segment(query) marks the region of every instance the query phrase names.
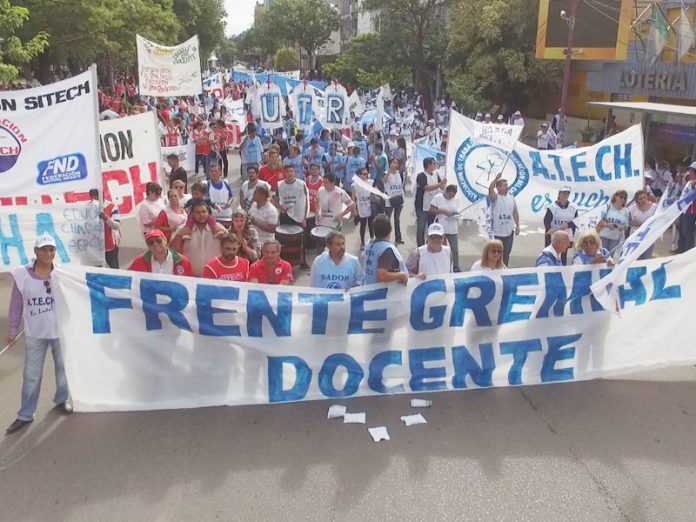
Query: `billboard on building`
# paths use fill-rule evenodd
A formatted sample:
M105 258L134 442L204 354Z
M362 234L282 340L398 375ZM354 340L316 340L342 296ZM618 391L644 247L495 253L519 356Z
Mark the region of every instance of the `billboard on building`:
M569 24L568 19L572 11L572 3L577 3L572 51L572 60L625 60L627 55L633 4L633 0L540 0L536 49L536 59L564 59L568 41ZM563 10L566 16L561 16Z

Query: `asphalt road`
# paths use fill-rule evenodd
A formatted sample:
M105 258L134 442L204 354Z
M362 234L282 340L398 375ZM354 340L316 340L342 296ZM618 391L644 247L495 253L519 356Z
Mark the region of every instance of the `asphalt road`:
M0 438L0 520L36 521L207 520L660 520L693 520L696 512L696 368L688 367L655 371L618 380L432 394L433 406L422 411L429 424L406 428L398 418L411 412L408 395L341 400L352 411L366 411L370 425L385 424L392 441L373 443L364 425L348 425L326 419L329 400L284 405L212 408L159 412L62 415L52 408L52 363L48 361L36 420L26 431ZM0 359L0 421L9 426L19 405L24 345L22 340ZM531 265L539 249L540 236L519 237L513 250L512 266ZM462 267L468 267L477 258L482 242L473 226L461 226ZM0 333L6 334L10 279L0 277ZM349 224L350 251L357 253L357 235ZM123 264L136 254L134 249L123 251ZM307 273L297 269L298 283L306 281ZM405 238L414 238L415 226L410 226ZM412 239L402 251L407 254L414 245ZM403 222L414 222L413 216L404 215Z

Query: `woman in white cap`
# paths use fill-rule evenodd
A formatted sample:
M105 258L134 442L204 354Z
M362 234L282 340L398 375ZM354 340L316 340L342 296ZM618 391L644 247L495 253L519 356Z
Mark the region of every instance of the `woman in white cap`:
M573 219L577 217L577 208L569 202L570 186L563 186L559 191L557 200L552 203L547 209L544 217L545 237L545 247L550 246L552 234L559 230L563 231L568 235L572 245L572 241L576 228ZM565 251L561 257L564 266L567 264L567 254Z
M54 402L66 413L72 412L72 406L68 401L68 388L59 338L58 323L54 308L55 298L51 277L54 266L53 262L56 252L56 242L52 236L46 234L37 238L34 249L36 260L29 264L13 271L12 275L14 280L9 310L9 334L6 340L9 347L13 345L19 332L20 324L24 319L25 343L25 356L21 402L21 406L16 419L7 429L8 434L18 431L33 421L38 401L42 378L45 357L49 347L52 352L54 363L56 387Z

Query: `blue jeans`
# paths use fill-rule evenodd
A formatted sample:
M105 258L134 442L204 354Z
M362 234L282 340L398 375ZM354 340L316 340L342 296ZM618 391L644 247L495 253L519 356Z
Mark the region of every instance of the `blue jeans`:
M610 255L613 255L619 252L613 251L611 250L613 250L618 246L621 240L619 239L613 240L615 239L609 239L605 237L601 237L602 247L606 248L610 253Z
M26 337L25 342L26 346L23 379L21 406L17 416L19 420L32 421L36 410L42 381L44 362L49 346L52 352L55 370L56 390L53 403L59 404L68 401L68 388L63 359L59 339L45 339Z

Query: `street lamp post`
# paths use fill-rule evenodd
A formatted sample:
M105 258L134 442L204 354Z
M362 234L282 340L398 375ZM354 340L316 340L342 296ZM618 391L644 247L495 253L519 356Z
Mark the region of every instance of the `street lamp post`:
M563 80L562 88L559 126L563 131L565 140L566 124L567 98L570 79L572 56L572 51L575 27L576 19L576 14L579 0L571 0L571 11L569 17L565 10L561 10L560 17L568 23L568 32L567 45L565 51L565 56Z

